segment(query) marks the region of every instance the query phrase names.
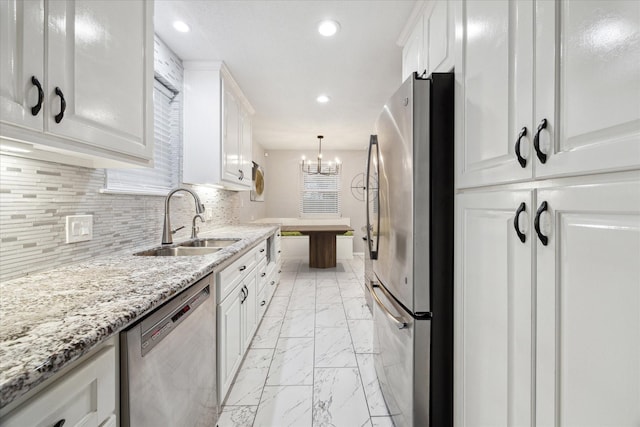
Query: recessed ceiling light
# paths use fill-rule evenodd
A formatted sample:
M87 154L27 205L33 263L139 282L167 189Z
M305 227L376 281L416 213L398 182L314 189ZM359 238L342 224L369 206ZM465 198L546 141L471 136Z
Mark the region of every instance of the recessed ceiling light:
M330 97L329 97L326 95L319 95L316 99L318 103L327 103L330 101Z
M318 27L318 30L320 34L326 37L329 37L335 35L338 31L340 27L338 23L338 22L330 20L325 20L320 23Z
M175 30L185 33L190 31L190 27L185 23L182 21L174 21L173 26Z

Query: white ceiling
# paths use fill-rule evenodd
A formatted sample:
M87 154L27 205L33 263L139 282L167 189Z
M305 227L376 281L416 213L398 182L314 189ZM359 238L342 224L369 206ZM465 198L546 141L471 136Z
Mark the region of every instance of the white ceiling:
M294 1L290 0L183 1L155 0L155 31L179 57L185 60L223 60L256 111L253 121L253 138L266 149L317 149L316 135L324 134L323 149L364 149L383 104L401 83L401 47L396 43L412 12L415 0ZM321 37L317 31L317 24L325 18L340 22L341 30L332 38ZM179 33L172 28L173 20L184 20L191 28L190 33ZM328 104L318 104L314 99L323 92L332 98Z

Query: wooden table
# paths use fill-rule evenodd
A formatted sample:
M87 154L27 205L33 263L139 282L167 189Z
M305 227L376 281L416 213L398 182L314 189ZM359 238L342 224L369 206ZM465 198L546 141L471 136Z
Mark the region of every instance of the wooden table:
M286 232L296 231L309 236L309 266L312 268L331 268L336 267L336 235L345 233L354 229L346 225L300 225L298 226L281 226L281 231Z

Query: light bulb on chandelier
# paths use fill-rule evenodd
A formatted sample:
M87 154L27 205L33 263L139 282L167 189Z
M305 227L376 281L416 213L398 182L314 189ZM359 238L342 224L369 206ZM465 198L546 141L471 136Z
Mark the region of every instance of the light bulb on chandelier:
M305 173L311 175L336 175L340 173L341 166L341 162L337 157L335 160L335 165L331 161L323 165L322 162L322 150L321 146L323 137L323 135L318 135L318 141L319 145L317 159L315 163L306 161L306 158L303 154L301 164L301 170Z

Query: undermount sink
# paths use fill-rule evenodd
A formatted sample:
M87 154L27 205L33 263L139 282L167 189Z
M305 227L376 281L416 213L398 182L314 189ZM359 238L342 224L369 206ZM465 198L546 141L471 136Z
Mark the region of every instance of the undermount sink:
M204 238L206 239L201 239L185 242L179 245L180 247L189 248L203 248L223 248L234 244L241 239L226 239L208 238Z
M179 246L178 247L154 249L133 254L139 256L190 256L205 255L214 253L222 249L219 247L191 247Z

